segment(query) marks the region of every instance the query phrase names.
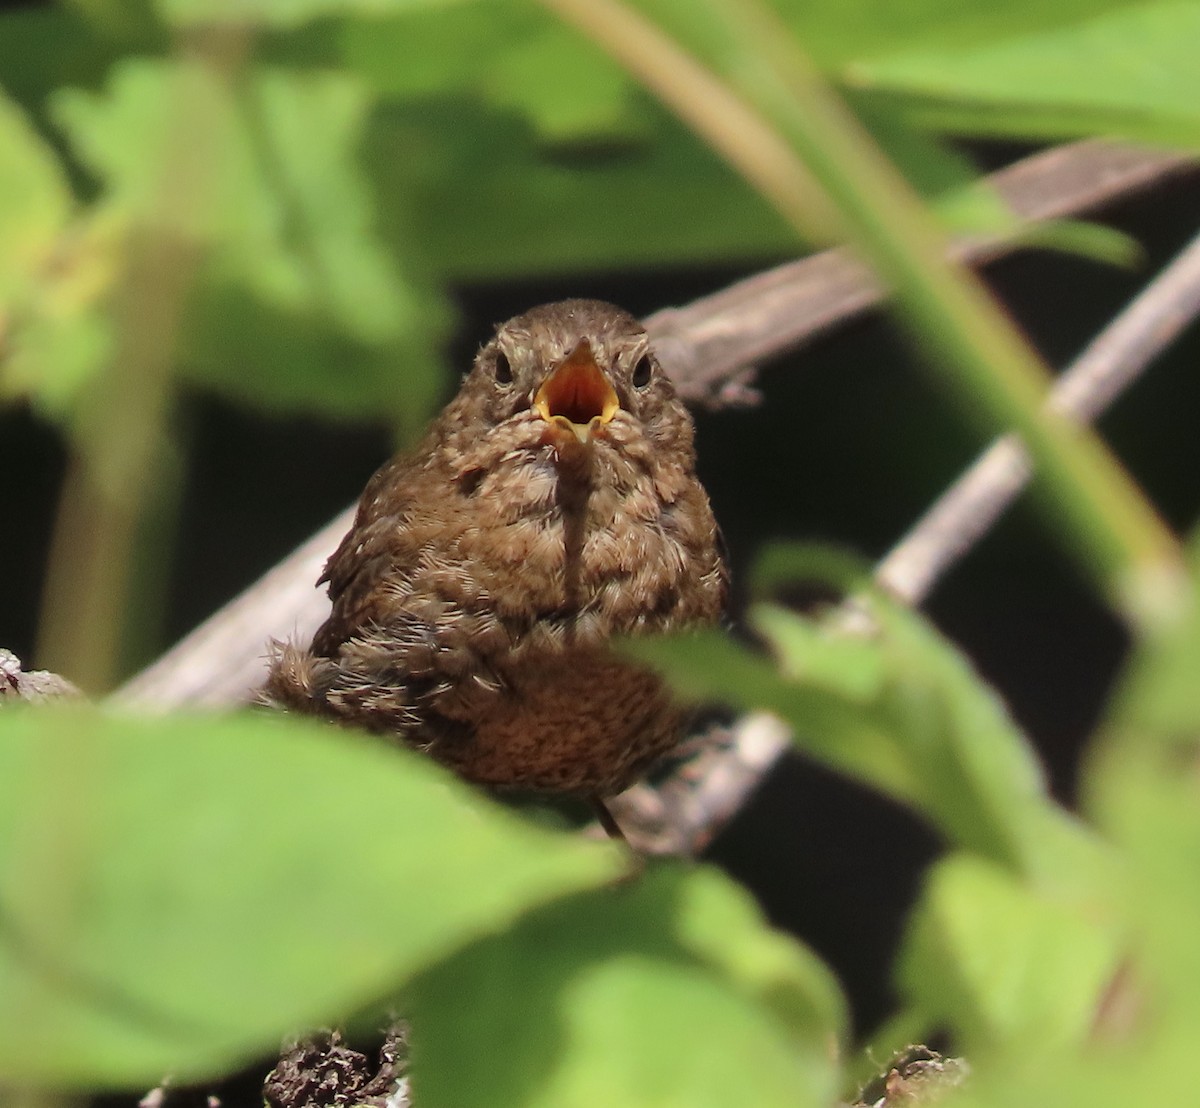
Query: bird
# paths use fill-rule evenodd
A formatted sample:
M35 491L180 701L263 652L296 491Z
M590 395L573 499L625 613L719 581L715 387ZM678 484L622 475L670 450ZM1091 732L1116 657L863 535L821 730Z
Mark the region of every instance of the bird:
M730 581L719 530L696 468L693 424L638 319L606 301L574 299L538 306L500 325L479 351L460 388L414 449L385 463L364 487L354 522L316 582L328 585L331 613L307 646L276 642L263 692L266 703L364 728L425 752L471 782L499 790L576 796L591 801L609 834L620 835L603 802L646 773L681 740L687 717L658 673L612 649L616 637L662 634L715 625L725 609Z

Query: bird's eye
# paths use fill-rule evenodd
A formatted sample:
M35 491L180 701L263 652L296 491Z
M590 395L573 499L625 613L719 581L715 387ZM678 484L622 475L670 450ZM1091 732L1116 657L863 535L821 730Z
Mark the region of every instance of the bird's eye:
M504 385L511 384L513 380L513 375L511 365L507 356L502 352L498 352L495 358L493 368L495 380L499 383Z
M631 380L634 387L640 389L645 388L650 382L653 370L653 362L649 355L645 355L636 363Z

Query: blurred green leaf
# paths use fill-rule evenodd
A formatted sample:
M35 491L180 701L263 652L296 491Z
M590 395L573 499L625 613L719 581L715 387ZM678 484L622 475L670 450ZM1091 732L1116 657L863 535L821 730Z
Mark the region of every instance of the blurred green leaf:
M540 1106L570 1108L606 1103L632 1106L822 1105L830 1102L837 1087L828 1049L841 1028L840 1001L819 964L794 943L763 928L744 893L714 872L654 867L634 884L569 899L530 915L505 936L482 940L419 979L406 997L414 1023L414 1081L426 1106ZM463 1002L464 997L500 997L507 1010Z
M1094 134L1193 147L1200 145L1200 68L1195 63L1194 43L1200 38L1200 5L1190 0L1130 5L1066 27L983 42L978 47L936 51L925 41L909 51L854 63L843 74L855 88L872 88L891 101L908 100L928 126L976 134L1048 137Z
M404 12L383 20L345 20L337 37L341 59L379 94L393 100L421 100L450 92L465 109L467 97L476 98L478 107L501 116L521 115L531 126L535 142L551 148L559 144L606 143L620 145L639 138L647 129L650 104L623 70L591 43L531 3L492 0L487 3L449 4Z
M382 196L412 195L415 208L425 214L420 231L445 278L456 279L747 258L793 253L804 248L794 232L717 157L588 41L527 3L496 2L436 8L377 21L346 20L340 31L342 58L387 104L372 143ZM956 229L998 231L1012 222L986 188L977 184L969 164L911 126L901 114L873 101L868 123L924 194L930 197ZM404 160L394 157L396 147L410 153Z
M847 594L871 588L872 565L866 558L841 547L817 543L777 542L767 543L756 558L750 572L749 585L755 599L768 599L782 589L794 585L817 584L837 594Z
M1195 878L1200 869L1200 697L1197 683L1200 661L1200 533L1189 544L1193 594L1170 629L1138 650L1117 693L1113 715L1103 728L1084 779L1087 805L1101 827L1128 855L1125 900L1142 942L1136 975L1148 1021L1165 1010L1174 1012L1179 1032L1200 1030L1200 949L1195 940L1195 922L1200 916L1200 889Z
M404 4L379 8L380 18L350 16L295 37L290 50L298 63L342 63L381 99L365 143L379 206L398 257L420 256L420 268L452 280L752 258L793 253L803 248L792 231L708 149L658 106L594 46L529 3L497 0L490 3ZM991 195L974 181L971 167L912 125L906 114L873 97L865 120L918 187L957 230L998 230L1012 223ZM969 20L934 4L933 10L899 18L875 12L876 23L903 42L950 19L995 27L996 18L976 9ZM831 41L876 33L848 19L831 34ZM784 10L797 27L825 18L808 7ZM1022 5L1013 26L1044 25L1031 6ZM286 62L291 39L272 40L271 58Z
M1045 1057L1084 1044L1093 1029L1099 1002L1118 967L1120 930L1098 911L1082 912L1077 904L1060 902L1019 883L1012 875L978 858L955 854L936 865L913 916L898 967L899 984L908 1002L923 1014L925 1027L952 1027L957 1050L970 1057L1002 1051Z
M167 1071L182 1077L214 1071L271 1047L285 1033L337 1019L472 939L507 925L529 906L612 879L622 866L614 848L537 829L488 801L423 757L313 723L251 715L217 719L121 720L89 710L0 711L0 996L0 1073L8 1080L66 1085L149 1084Z
M326 50L336 43L336 58L380 96L394 100L427 98L456 88L464 98L478 95L488 88L495 63L524 38L536 35L551 22L534 5L503 0L490 0L484 3L453 3L405 11L397 10L389 18L343 20L332 37L322 30L319 37Z
M100 373L112 353L112 328L106 315L87 302L61 314L50 312L27 319L18 329L11 354L0 375L0 393L25 396L44 414L59 420L68 420L84 387Z
M847 99L880 147L913 186L928 201L949 230L960 233L1012 233L1017 223L959 150L948 147L928 125L919 102L892 93L877 95L861 75L880 59L905 58L911 51L944 48L949 58L974 47L989 47L999 39L1057 31L1069 36L1096 15L1123 6L1128 0L1068 0L1051 6L1034 0L1015 0L999 5L973 0L917 0L899 5L882 0L851 0L847 3L813 3L802 0L774 0L770 7L794 33L804 53L842 87ZM713 68L730 76L754 68L744 60L730 68L730 30L712 8L685 0L634 0L634 6L646 11ZM1092 255L1097 252L1099 236L1083 239L1066 233L1061 240L1046 230L1046 246L1074 250L1082 246ZM1115 247L1111 235L1103 243L1102 257L1108 259ZM736 76L734 82L745 95L749 86Z
M0 164L0 260L0 305L11 311L12 302L28 292L28 285L50 264L57 241L71 215L72 199L68 186L54 154L35 131L18 107L0 93L0 149L4 150Z
M618 65L564 25L544 18L538 20L536 31L522 35L497 58L496 71L487 88L488 99L498 107L518 110L531 121L538 141L547 144L628 144L652 132L644 97Z
M30 110L37 109L52 91L68 85L92 85L100 81L108 65L121 55L119 46L96 31L82 13L66 5L38 5L0 11L0 71L6 91Z
M371 98L354 78L331 72L305 74L265 69L232 84L202 64L131 59L116 67L106 93L63 92L54 105L79 154L108 185L104 204L137 225L175 236L200 251L195 287L182 328L182 366L185 376L236 397L277 409L319 408L332 415L388 415L414 430L426 417L440 389L439 352L448 319L448 307L417 269L406 275L377 240L373 200L358 165L358 149Z
M124 59L112 69L103 92L64 88L51 99L53 118L67 134L75 154L107 188L106 201L128 217L200 244L256 234L263 239L263 190L254 173L254 157L249 135L238 125L230 87L200 61L172 61L132 57Z
M333 319L350 335L365 342L386 342L415 324L391 260L372 239L374 214L355 160L370 97L357 81L335 73L305 75L261 71L239 106L264 184L274 193L281 241L293 244L297 259ZM254 274L253 243L245 243L246 253L234 267Z
M580 133L574 142L563 136L548 145L524 118L510 110L494 111L463 96L448 96L384 107L373 122L368 157L380 195L405 198L408 212L419 213L419 242L441 280L490 280L518 275L575 274L634 266L656 266L798 253L804 246L782 221L697 140L659 112L648 112L644 129L613 135ZM413 215L400 222L399 233L408 237Z
M958 234L981 232L1012 234L1020 223L1004 205L999 196L981 177L966 155L952 149L915 124L903 105L892 99L869 96L850 96L848 100L883 151L919 193L931 201L949 231Z
M890 0L841 0L837 3L813 3L809 0L773 0L772 5L812 57L834 77L850 62L936 45L950 50L994 43L1001 38L1057 29L1067 29L1101 12L1127 7L1130 0L1060 0L1050 5L1038 0L1006 0L1002 5L982 0L906 0L901 5ZM669 13L674 26L683 28L696 8L686 0L639 0L639 5L655 13ZM711 49L720 47L719 36L701 19L691 19L692 30L679 32L701 48Z
M885 694L889 676L886 659L874 643L841 632L836 628L815 620L798 618L784 609L764 604L753 609L753 625L775 648L781 676L794 682L825 690L842 697L850 704L870 704Z
M69 420L85 387L99 376L108 362L113 350L113 324L107 308L113 288L121 273L127 228L110 212L97 212L77 219L57 237L52 260L30 279L22 295L15 296L9 350L0 369L0 392L25 396L43 413L57 420Z
M851 88L846 97L883 150L921 195L929 201L948 231L956 235L985 234L1015 240L1040 249L1056 250L1108 264L1129 266L1142 261L1141 245L1130 235L1104 224L1065 219L1025 223L1010 212L988 180L980 176L964 154L952 149L919 123L921 113L902 98L859 93Z
M1072 26L1094 14L1128 5L1130 0L1062 0L1050 6L1035 0L1010 0L1002 6L978 0L910 0L901 6L882 0L850 0L837 4L814 4L799 0L775 0L778 11L823 64L833 68L852 60L894 51L920 43L962 47L993 42L1001 37ZM518 26L529 21L534 5L522 0L356 0L156 0L164 20L181 27L228 24L287 29L337 16L368 29L396 18L436 19L479 21L479 25ZM646 0L646 5L659 13L673 7L686 15L692 12L687 0ZM426 68L437 68L431 58Z
M964 1103L1012 1108L1037 1102L1107 1108L1177 1099L1187 1082L1188 1065L1200 1027L1200 952L1195 937L1200 898L1195 877L1200 868L1200 707L1195 676L1200 669L1200 609L1193 594L1172 625L1139 647L1117 692L1112 718L1106 722L1082 775L1085 804L1120 854L1104 893L1105 906L1093 902L1084 915L1032 892L1004 887L999 875L939 873L917 914L903 968L907 991L930 1019L940 1019L977 1048L975 1072ZM1193 537L1190 550L1192 581L1200 582L1200 537ZM1108 973L1104 973L1104 943L1119 938Z
M722 972L727 980L774 1012L780 1022L822 1052L829 1041L843 1038L849 1029L849 1015L837 983L823 963L789 936L764 925L761 913L750 894L714 869L698 868L673 875L664 866L663 875L653 875L678 896L673 934L689 953ZM647 890L638 894L649 898L659 894Z
M1146 253L1141 243L1132 235L1101 223L1069 219L1057 219L1024 225L1012 236L1013 240L1029 247L1056 250L1101 263L1128 268L1146 265Z
M401 204L400 234L417 240L391 239L404 257L416 247L443 279L455 280L748 258L793 253L802 247L791 230L713 154L650 101L619 68L580 36L525 0L493 0L489 3L270 1L237 6L241 19L293 26L319 15L341 14L337 24L322 24L294 39L297 59L340 60L383 100L383 118L373 125L369 154L383 205ZM816 57L836 74L849 63L942 43L954 49L1074 25L1114 6L1113 0L1067 0L1053 8L1028 0L1002 6L933 0L900 6L865 0L847 7L791 2L778 8ZM865 94L859 105L877 138L955 230L999 230L1012 224L993 196L975 182L969 165L915 125L909 102ZM675 9L676 23L702 46L709 31L693 5L656 1L654 11ZM221 9L190 0L166 7L168 19L214 19ZM288 58L287 36L273 40L272 58Z
M459 4L469 0L154 0L165 21L183 28L210 25L293 27L311 20L348 13L364 17L401 11Z
M96 309L97 300L107 293L112 279L112 227L101 222L76 219L72 194L56 155L12 101L0 98L0 244L0 396L26 396L45 412L63 414L82 385L98 371L108 353L110 338L107 320Z
M749 621L773 649L775 664L714 633L665 641L628 644L627 650L663 669L683 695L696 699L725 698L740 707L768 707L790 721L801 749L918 809L956 844L1055 887L1077 886L1085 895L1105 864L1095 842L1048 797L1036 759L999 700L952 645L919 616L871 592L859 592L853 601L855 615L835 609L827 619L813 620L772 604L751 607ZM798 577L842 588L858 580L855 563L820 549L775 547L754 577L758 582L782 580L791 559Z
M1171 625L1157 638L1144 644L1131 659L1115 706L1112 729L1119 743L1128 735L1130 745L1152 743L1148 751L1160 755L1186 752L1186 745L1200 730L1200 700L1195 678L1200 669L1200 604L1196 596L1200 580L1200 530L1189 539L1188 557L1194 588L1188 603L1175 612ZM1142 738L1132 738L1134 730L1142 733Z

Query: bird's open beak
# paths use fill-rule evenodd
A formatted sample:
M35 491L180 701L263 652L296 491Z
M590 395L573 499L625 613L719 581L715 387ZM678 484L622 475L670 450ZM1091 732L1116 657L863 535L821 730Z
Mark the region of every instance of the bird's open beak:
M584 337L540 387L534 399L534 407L545 422L572 432L580 444L589 444L597 428L610 422L620 407L618 397L606 376L597 365L589 341Z

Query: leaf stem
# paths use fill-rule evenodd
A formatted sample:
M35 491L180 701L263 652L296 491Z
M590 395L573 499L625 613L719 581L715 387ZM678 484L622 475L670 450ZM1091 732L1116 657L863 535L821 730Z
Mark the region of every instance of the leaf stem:
M129 246L123 305L116 309L118 341L110 369L80 418L73 437L73 448L60 498L45 585L37 657L45 667L68 675L88 692L104 691L112 685L124 636L129 598L133 589L131 567L141 519L164 459L166 422L170 403L170 369L178 318L191 266L181 243L150 232Z
M114 684L134 587L135 545L168 450L167 427L172 401L171 377L179 325L199 250L179 229L209 198L217 163L212 124L180 83L172 108L178 123L154 170L158 176L143 203L132 215L122 275L110 312L114 341L109 363L82 407L72 432L72 451L60 499L43 594L37 657L44 667L68 675L87 692L103 692ZM183 41L182 55L228 75L243 61L247 43L243 34L195 35Z

